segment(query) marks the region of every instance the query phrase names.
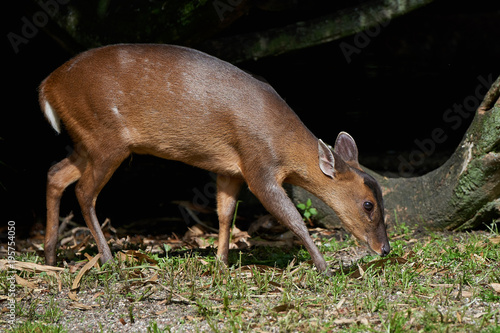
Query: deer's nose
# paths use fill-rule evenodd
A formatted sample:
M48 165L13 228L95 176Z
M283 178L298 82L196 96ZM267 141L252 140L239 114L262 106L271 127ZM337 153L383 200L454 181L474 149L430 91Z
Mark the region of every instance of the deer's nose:
M387 243L385 244L383 244L381 248L381 254L379 254L383 257L384 257L389 254L389 253L391 249L389 244Z

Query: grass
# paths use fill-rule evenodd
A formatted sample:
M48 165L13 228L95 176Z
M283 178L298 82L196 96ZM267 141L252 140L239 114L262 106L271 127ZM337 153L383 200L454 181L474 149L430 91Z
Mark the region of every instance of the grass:
M169 332L199 331L232 332L250 331L261 332L500 332L500 294L492 285L500 282L500 249L498 229L491 229L487 232L453 233L417 233L403 225L391 232L392 251L387 259L362 255L354 240L339 241L317 235L315 239L335 273L331 278L318 274L309 262L310 257L303 248L296 246L291 249L258 246L250 251L231 251L230 268L215 259L214 253L169 252L167 258L149 254L150 261L143 261L137 252L128 257L116 255L115 261L97 269L91 269L81 278L77 301L68 299L68 293L78 272L65 271L57 275L18 271L20 277L32 283L31 287L18 285L16 289L16 325L10 328L10 332L69 332L73 331L116 332L120 331ZM5 294L8 289L6 271L0 271L0 293ZM18 260L41 263L42 259L33 255L24 255ZM5 321L0 318L0 328L8 328Z

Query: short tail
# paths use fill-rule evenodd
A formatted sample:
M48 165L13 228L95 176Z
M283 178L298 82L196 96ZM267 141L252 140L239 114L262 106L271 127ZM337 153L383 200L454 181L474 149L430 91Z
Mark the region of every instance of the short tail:
M51 125L58 134L62 133L61 132L61 128L60 119L58 115L45 97L43 92L41 92L40 95L40 105L44 113L46 118Z
M45 101L45 103L43 106L43 110L46 117L49 122L56 132L59 133L61 132L60 118L49 103L48 101Z

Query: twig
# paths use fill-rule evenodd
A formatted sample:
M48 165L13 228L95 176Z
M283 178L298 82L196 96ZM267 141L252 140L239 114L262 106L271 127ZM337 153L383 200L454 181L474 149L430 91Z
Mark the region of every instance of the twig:
M74 216L73 212L71 211L67 216L63 218L58 230L58 234L62 234L62 233L66 228L67 226Z

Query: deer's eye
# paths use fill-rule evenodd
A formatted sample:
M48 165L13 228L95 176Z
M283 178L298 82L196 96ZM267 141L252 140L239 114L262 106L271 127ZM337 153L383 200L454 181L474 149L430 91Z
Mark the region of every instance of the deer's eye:
M373 203L369 201L365 201L363 204L363 208L368 212L371 212L373 210L374 206L374 204Z

